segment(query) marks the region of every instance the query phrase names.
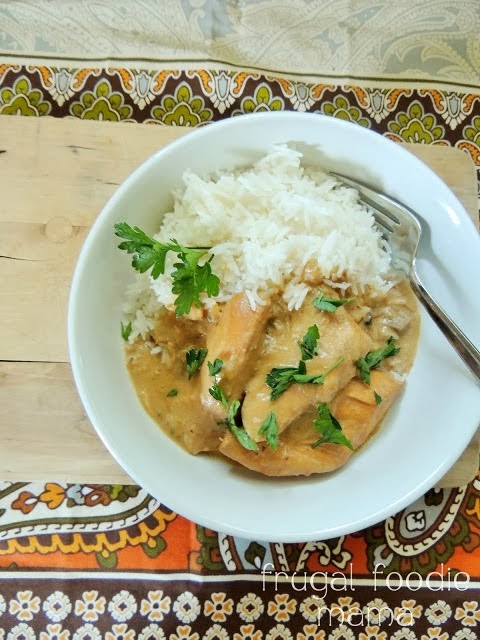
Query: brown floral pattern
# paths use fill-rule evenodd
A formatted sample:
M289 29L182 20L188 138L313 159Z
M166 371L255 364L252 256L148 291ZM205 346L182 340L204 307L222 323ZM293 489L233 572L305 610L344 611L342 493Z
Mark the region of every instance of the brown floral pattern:
M374 621L365 613L371 605L372 586L355 585L355 599L330 592L323 603L323 615L306 620L302 612L310 608L309 602L314 596L304 594L279 598L272 584L264 586L243 580L223 582L221 576L211 584L197 587L198 597L186 590L183 578L136 580L132 576L97 580L93 577L73 582L66 593L50 590L48 581L35 578L30 579L31 589L22 589L19 578L6 583L0 596L0 632L16 629L25 633L24 640L28 637L29 629L36 630L36 637L52 638L90 632L89 638L144 639L228 638L236 640L264 640L268 637L301 640L326 640L330 637L365 640L397 638L444 638L445 634L459 638L473 638L480 625L480 610L474 589L449 596L453 606L446 606L432 591L416 592L406 598L385 588L376 588L382 610L389 613ZM244 606L256 600L267 614L245 621ZM193 618L178 617L178 608L170 606L172 602L192 603L195 613ZM213 619L210 604L219 602L218 612L229 601L228 614ZM441 612L441 622L431 615L433 611ZM279 611L288 612L288 616L279 617Z

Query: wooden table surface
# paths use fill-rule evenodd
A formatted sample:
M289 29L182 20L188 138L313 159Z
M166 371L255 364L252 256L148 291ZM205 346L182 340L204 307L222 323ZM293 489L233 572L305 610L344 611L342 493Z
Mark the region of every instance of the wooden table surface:
M124 483L132 482L106 450L87 419L74 387L69 362L66 335L66 316L69 287L76 259L90 226L107 200L130 172L157 149L190 130L175 127L0 115L0 173L1 177L0 240L0 304L1 316L0 351L0 480L65 480L73 482ZM469 157L458 149L421 145L406 145L409 149L431 166L452 189L478 224L476 168ZM478 467L478 442L477 438L439 485L456 487L472 478Z

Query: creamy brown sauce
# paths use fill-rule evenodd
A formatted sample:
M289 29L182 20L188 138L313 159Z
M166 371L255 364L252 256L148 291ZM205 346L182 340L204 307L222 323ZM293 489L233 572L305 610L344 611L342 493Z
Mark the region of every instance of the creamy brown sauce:
M396 356L384 360L379 369L397 374L395 378L405 377L413 363L418 340L420 321L416 299L406 279L382 296L358 298L333 314L316 310L306 301L303 306L305 318L298 312L288 312L279 297L271 301L268 314L261 321L244 305L233 309L229 327L236 331L237 350L231 348L227 335L223 335L221 320L225 310L224 305L216 305L210 313L197 314L197 319L176 318L172 312L164 310L157 317L155 327L147 341L138 340L126 348L127 366L137 393L145 409L169 436L191 453L217 450L222 439L221 452L249 467L270 475L285 475L285 455L289 464L302 443L307 443L306 460L313 452L325 461L326 471L345 462L347 454L342 451L337 456L338 445L324 445L325 453L310 447L313 432L306 423L312 421L320 397L345 414L346 431L356 436L355 426L349 427L349 417L357 412L350 399L342 400L341 392L357 372L352 363L368 351L384 347L389 337L393 336L401 350ZM243 410L245 428L255 437L257 432L256 411L260 422L271 408L278 409L281 423L281 397L272 403L269 399L270 389L264 384L265 374L272 366L296 365L300 357L297 341L304 335L304 327L312 324L311 317L318 318L320 333L318 357L306 364L321 371L344 349L358 350L351 363L343 363L320 390L318 385L299 385L285 401L284 425L280 424L280 440L285 439L284 459L280 459L280 453L265 452L264 443L260 443L265 456L265 466L258 464L259 454L243 451L232 438L225 437L226 429L218 425L223 409L208 396L209 377L206 363L219 355L225 362L230 359L230 369L225 366L222 386L233 391L241 402L247 392ZM184 355L192 347L198 349L206 346L210 349L202 370L188 380ZM308 461L292 466L292 474L318 472ZM357 417L357 422L370 423L368 434L359 429L358 446L362 444L373 430L372 421ZM328 458L329 447L335 447L335 459ZM350 383L352 397L357 393L355 384ZM298 402L298 415L290 408ZM307 396L319 391L325 396L314 396ZM256 389L255 376L259 379ZM169 396L173 389L177 394Z
M192 347L198 349L205 346L207 329L210 323L207 318L196 321L175 317L174 313L164 311L158 317L150 340L144 342L138 339L133 345L127 347L127 365L138 395L146 411L162 428L168 435L191 453L197 453L204 449L216 449L222 431L213 417L200 401L200 375L195 375L189 380L185 363L185 352ZM198 430L205 424L205 436L199 440L197 436ZM157 348L162 349L157 353L151 353Z
M373 350L382 348L391 335L396 339L401 350L396 356L386 359L381 366L386 370L394 371L401 375L406 375L412 366L416 352L420 329L420 318L417 299L407 280L403 279L385 295L374 301L369 301L372 307L368 318L362 319L363 327L373 341Z

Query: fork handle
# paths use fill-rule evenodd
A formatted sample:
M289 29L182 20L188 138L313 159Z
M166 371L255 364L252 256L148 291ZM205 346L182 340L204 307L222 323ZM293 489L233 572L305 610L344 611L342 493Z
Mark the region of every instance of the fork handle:
M480 380L480 352L443 310L430 295L420 281L414 269L411 270L410 277L410 282L414 292L423 304L431 317L435 322L455 350L469 368L479 382Z

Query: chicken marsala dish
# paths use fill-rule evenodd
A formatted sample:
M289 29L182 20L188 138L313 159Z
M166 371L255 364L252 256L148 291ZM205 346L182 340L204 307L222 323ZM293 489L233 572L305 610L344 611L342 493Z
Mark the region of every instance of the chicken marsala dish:
M122 334L126 342L127 364L135 389L146 411L177 443L191 453L216 452L250 469L269 476L292 476L328 472L339 468L371 436L399 394L414 359L419 332L419 316L416 299L407 281L391 273L388 250L368 210L358 202L358 193L321 172L309 171L300 166L300 155L288 149L277 149L250 169L205 180L191 174L184 177L186 189L176 197L174 212L165 215L160 233L153 237L123 222L114 226L122 249L133 255L133 265L140 275L129 289Z

